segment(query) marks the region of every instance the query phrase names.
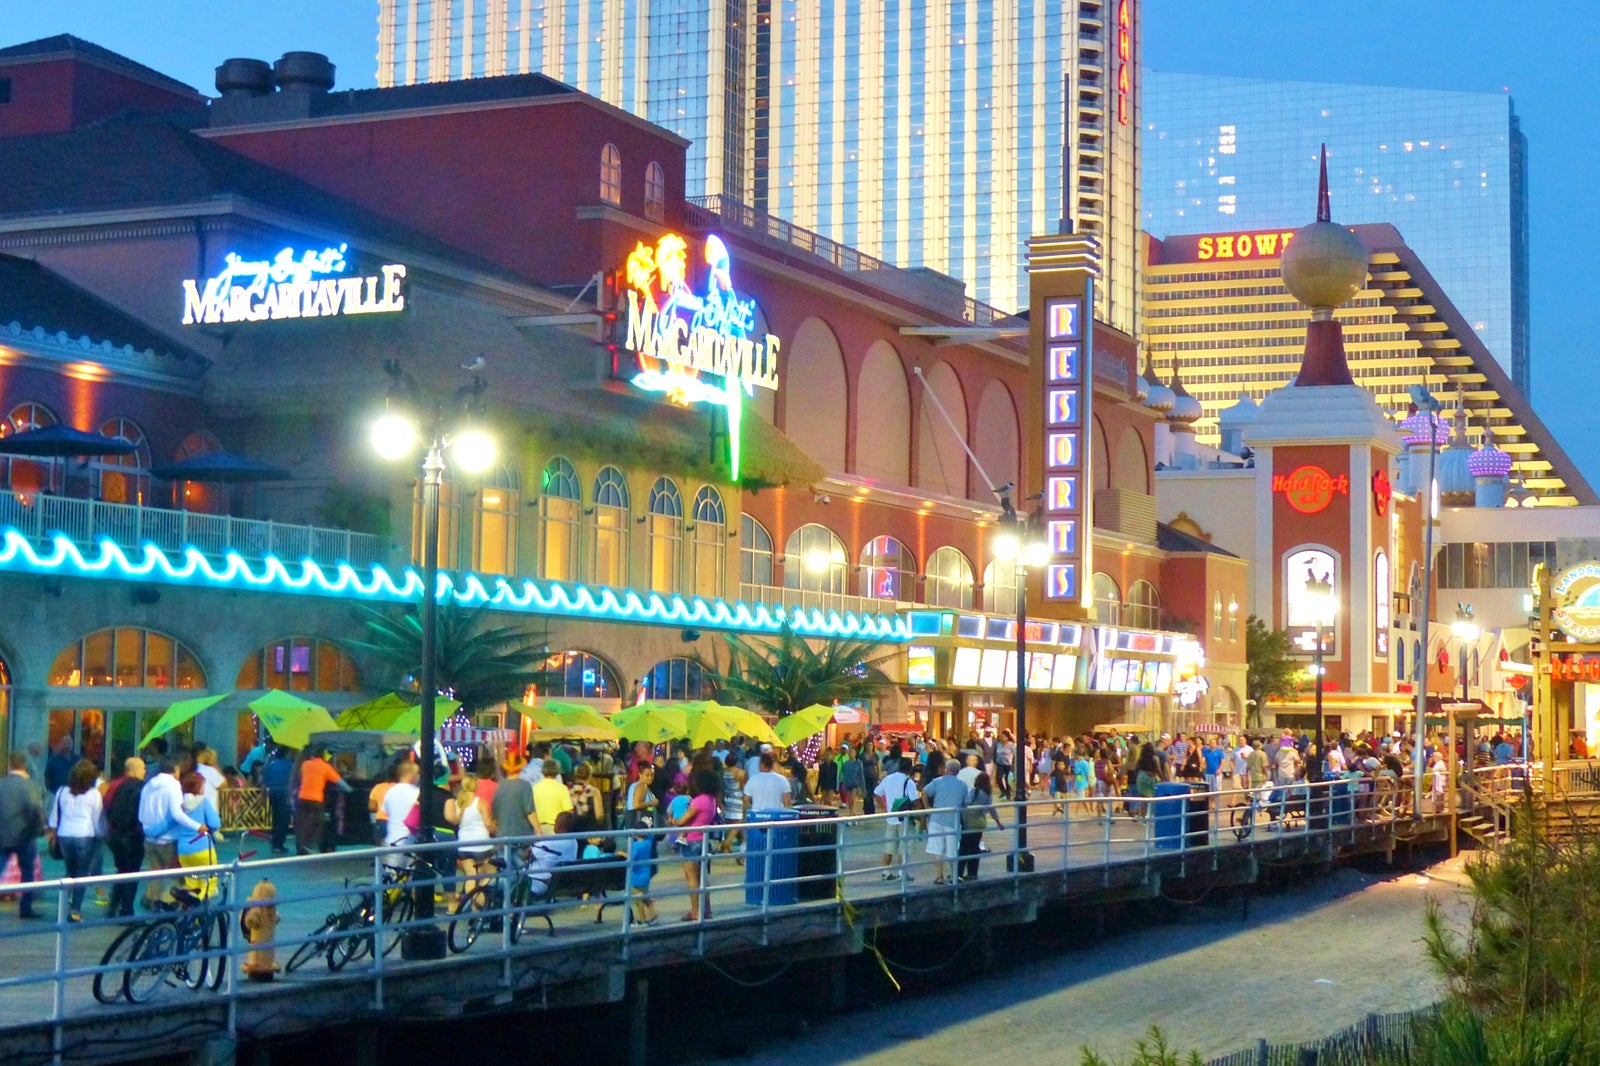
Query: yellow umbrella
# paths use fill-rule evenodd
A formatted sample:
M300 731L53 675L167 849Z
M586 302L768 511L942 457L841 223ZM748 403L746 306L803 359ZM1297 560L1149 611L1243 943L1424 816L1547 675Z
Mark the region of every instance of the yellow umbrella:
M833 718L835 707L818 704L813 704L779 720L774 730L782 743L788 745L796 744L822 731Z
M750 713L740 708L721 705L711 701L696 701L678 705L685 711L691 745L697 748L709 742L728 739L742 731L742 718Z
M338 730L334 720L323 707L280 690L272 690L248 704L277 743L286 747L305 748L311 734Z
M201 712L226 698L228 693L218 695L194 698L177 702L168 707L158 720L138 743L138 748L142 750L153 738L163 735L195 717Z
M616 729L609 726L600 727L577 725L535 729L528 734L529 742L570 740L608 742L617 740L619 735Z
M687 713L680 707L667 705L653 701L646 701L640 704L624 708L610 718L610 724L623 736L633 740L659 744L686 737L688 733Z
M407 708L382 727L386 731L421 737L421 706L419 704ZM459 700L435 698L435 729L455 714L461 705Z
M751 711L740 709L743 713L736 719L737 731L757 742L776 745L783 743L771 725L759 715Z
M554 707L547 702L536 706L530 705L519 700L512 699L507 701L508 708L531 721L535 729L554 728L564 724Z
M562 726L587 726L606 729L614 729L608 719L593 708L586 705L547 700L540 703L543 708L554 711Z
M414 701L392 691L365 703L350 707L339 714L335 720L340 729L386 730L398 718L414 707Z

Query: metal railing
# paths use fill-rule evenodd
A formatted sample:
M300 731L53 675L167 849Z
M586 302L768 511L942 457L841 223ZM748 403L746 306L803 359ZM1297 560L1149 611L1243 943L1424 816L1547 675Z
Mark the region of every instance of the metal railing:
M346 562L361 568L383 561L380 537L351 531L93 500L53 495L0 491L0 527L13 527L34 541L43 542L61 533L78 545L90 547L107 537L126 550L138 550L146 541L172 554L193 545L207 556L220 557L232 550L251 562L271 554L290 561L308 557L324 565Z
M241 960L251 951L275 951L277 967L302 945L340 950L342 979L364 974L373 1008L382 1010L387 985L419 965L359 944L385 945L422 922L390 907L401 891L440 892L439 926L476 920L482 936L457 961L498 960L583 944L604 946L625 965L640 938L664 934L664 926L698 933L691 954L707 953L706 929L719 923L770 922L808 908L823 908L848 925L857 907L913 894L932 894L958 908L965 895L1015 883L1020 876L1144 863L1173 852L1278 846L1307 837L1353 838L1362 822L1384 820L1362 808L1358 792L1342 781L1259 790L1029 801L1027 862L1016 862L1016 803L995 804L983 830L962 828L955 811L798 818L754 812L749 819L706 827L700 842L688 842L685 829L640 829L494 841L496 852L513 870L526 846L560 844L575 857L596 840L610 841L613 858L538 865L527 882L501 873L506 890L488 908L459 916L448 913L464 880L452 869L400 886L385 882L384 871L432 855L452 864L458 844L366 849L352 852L4 886L5 893L55 894L52 923L0 922L0 957L51 961L0 977L1 1028L53 1025L58 1042L67 1023L98 1010L134 977L153 1002L180 1003L195 995L227 998L230 1025L237 1014ZM233 934L158 956L128 954L142 931L175 914L147 913L128 918L72 920L69 899L75 887L94 893L132 882L140 896L149 884L178 876L197 886L216 880L200 922ZM250 945L237 935L252 887L264 876L276 882L277 932L270 943ZM253 986L253 997L302 987L336 968L314 962L270 987ZM705 890L688 888L684 866L698 867ZM328 933L327 919L344 913L360 920ZM542 877L545 890L528 889Z
M880 614L894 614L903 601L828 592L749 583L740 583L739 598L745 602L790 608L816 609L841 613Z

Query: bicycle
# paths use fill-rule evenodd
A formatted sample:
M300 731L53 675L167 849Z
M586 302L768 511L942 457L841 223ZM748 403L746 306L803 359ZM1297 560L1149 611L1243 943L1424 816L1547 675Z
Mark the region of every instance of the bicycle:
M135 929L139 930L127 954L121 989L124 998L135 1005L146 1002L173 978L194 992L208 986L214 991L221 986L227 965L228 925L224 911L190 889L179 887L171 891L173 902L156 904L169 913ZM119 937L108 950L103 965L109 964L124 937ZM97 998L107 1003L102 984L97 977ZM224 953L214 960L210 957L217 951Z
M496 857L488 861L497 871L457 901L447 933L447 941L453 953L467 952L484 932L500 932L503 922L510 922L507 931L511 944L520 941L525 926L526 910L535 899L527 864L518 862L508 871L506 860ZM510 907L506 909L507 890L505 880L510 879L509 895Z
M1262 812L1266 815L1269 828L1288 828L1292 819L1304 820L1307 808L1307 787L1303 785L1282 786L1267 784L1249 790L1247 803L1231 808L1230 823L1236 839L1242 841L1251 836Z
M384 868L379 892L363 891L347 896L340 910L328 915L307 940L298 945L285 965L285 973L293 973L315 958L323 957L330 971L335 971L372 952L378 916L377 894L382 896L382 920L385 927L384 957L390 955L403 939L404 927L414 916L413 882L424 876L432 876L432 867L419 858L407 869Z

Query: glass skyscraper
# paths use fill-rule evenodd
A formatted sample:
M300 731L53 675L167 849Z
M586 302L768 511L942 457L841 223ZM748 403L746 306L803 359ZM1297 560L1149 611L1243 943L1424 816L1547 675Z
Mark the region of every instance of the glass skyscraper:
M1397 228L1525 395L1530 387L1526 143L1508 95L1145 72L1143 227L1156 236L1299 227L1309 220L1317 184L1319 144L1326 142L1334 219L1342 224L1389 223Z
M379 85L539 71L689 138L688 193L718 210L724 197L898 266L929 268L965 281L970 296L1008 311L1027 306L1025 251L1029 236L1068 228L1096 237L1101 251L1098 317L1130 334L1135 328L1139 279L1139 0L379 0Z

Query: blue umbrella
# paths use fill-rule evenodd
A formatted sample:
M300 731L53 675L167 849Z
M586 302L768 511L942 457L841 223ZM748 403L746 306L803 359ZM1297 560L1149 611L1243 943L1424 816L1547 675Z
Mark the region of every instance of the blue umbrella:
M0 438L0 453L12 455L50 457L80 457L133 454L137 449L136 444L117 438L111 438L59 424L30 430Z

